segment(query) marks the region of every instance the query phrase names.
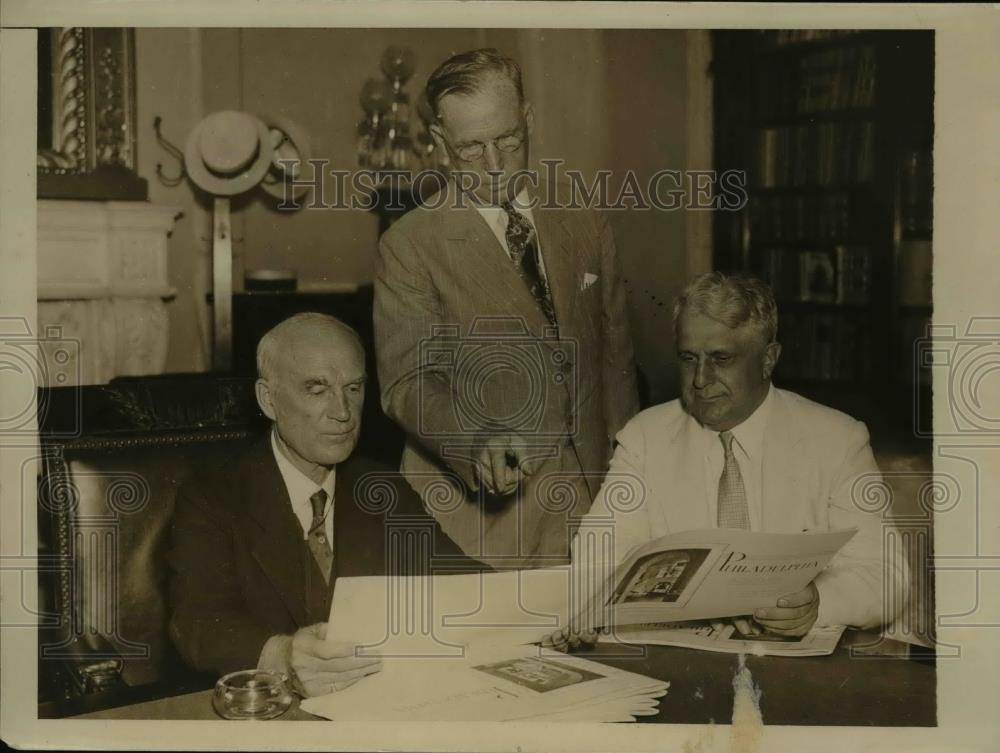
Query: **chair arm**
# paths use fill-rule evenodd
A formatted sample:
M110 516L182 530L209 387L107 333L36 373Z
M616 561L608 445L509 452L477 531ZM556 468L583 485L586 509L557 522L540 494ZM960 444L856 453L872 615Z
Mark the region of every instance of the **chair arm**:
M87 633L81 636L76 637L64 656L64 666L77 694L83 695L106 690L124 685L122 677L123 661L118 652L108 639L102 635L94 633Z

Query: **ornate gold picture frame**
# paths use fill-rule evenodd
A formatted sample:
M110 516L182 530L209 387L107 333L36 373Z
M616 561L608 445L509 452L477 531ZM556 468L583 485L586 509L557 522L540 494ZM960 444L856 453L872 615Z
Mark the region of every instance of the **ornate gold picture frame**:
M38 48L38 197L107 200L143 200L147 198L147 182L136 174L136 110L134 30L129 28L67 28L39 29Z

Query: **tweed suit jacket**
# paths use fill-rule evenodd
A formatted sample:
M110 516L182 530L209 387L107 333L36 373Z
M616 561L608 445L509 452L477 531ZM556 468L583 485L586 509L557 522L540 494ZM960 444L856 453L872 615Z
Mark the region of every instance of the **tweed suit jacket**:
M393 225L381 239L375 279L375 340L384 411L403 427L408 437L400 468L450 537L471 556L517 566L567 561L571 521L588 510L610 458L613 436L638 409L632 340L612 232L605 219L592 211L534 206L532 212L559 327L553 330L511 260L471 201L451 184L425 208L416 208ZM487 437L512 431L529 437L544 465L509 498L494 498L476 487L472 458ZM545 197L544 185L535 195Z

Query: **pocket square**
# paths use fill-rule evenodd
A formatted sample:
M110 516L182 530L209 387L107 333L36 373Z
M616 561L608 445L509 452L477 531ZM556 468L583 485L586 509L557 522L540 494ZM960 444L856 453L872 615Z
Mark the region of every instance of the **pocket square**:
M586 290L590 287L599 279L598 275L588 272L586 272L583 277L582 285L580 290Z

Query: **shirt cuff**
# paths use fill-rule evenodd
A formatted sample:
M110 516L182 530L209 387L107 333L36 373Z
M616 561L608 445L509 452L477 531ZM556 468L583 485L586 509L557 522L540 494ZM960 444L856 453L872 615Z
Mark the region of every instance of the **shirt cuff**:
M268 638L261 651L257 666L258 670L274 672L287 675L290 671L289 661L293 636L289 635L275 635Z

